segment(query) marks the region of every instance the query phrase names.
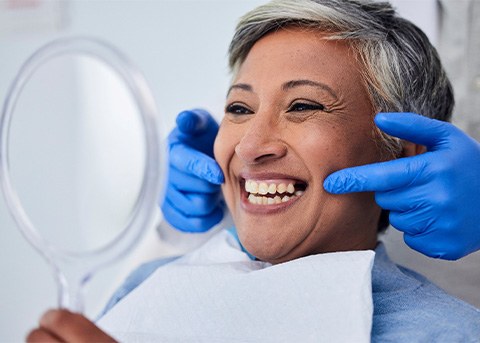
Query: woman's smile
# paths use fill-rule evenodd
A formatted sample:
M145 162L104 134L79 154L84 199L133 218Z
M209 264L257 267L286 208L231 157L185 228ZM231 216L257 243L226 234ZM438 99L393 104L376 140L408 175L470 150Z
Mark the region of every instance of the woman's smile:
M308 184L306 182L285 174L272 172L270 173L242 173L240 181L240 196L242 201L242 205L245 211L253 213L272 214L285 210L297 202L301 196L305 193Z

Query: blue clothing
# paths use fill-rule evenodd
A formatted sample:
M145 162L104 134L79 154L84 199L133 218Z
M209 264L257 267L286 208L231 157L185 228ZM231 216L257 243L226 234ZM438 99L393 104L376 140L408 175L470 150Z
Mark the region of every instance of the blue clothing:
M422 276L410 270L396 265L389 259L384 246L380 243L375 250L376 254L372 271L372 292L374 308L372 333L371 334L372 342L480 342L480 311L472 306L447 294ZM115 294L107 306L105 313L131 291L139 285L158 268L175 260L174 258L153 261L143 265L132 274ZM235 232L229 231L237 238Z
M384 246L380 243L375 250L376 254L372 271L372 290L374 309L372 333L372 342L480 342L480 310L464 302L449 295L422 276L408 269L396 265L389 259Z

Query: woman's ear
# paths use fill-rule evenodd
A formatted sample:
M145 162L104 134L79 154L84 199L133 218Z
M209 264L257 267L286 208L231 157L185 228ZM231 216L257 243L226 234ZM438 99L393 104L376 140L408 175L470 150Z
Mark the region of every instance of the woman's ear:
M425 146L403 140L402 143L403 148L402 151L402 156L400 157L409 157L418 155L426 152L427 150Z

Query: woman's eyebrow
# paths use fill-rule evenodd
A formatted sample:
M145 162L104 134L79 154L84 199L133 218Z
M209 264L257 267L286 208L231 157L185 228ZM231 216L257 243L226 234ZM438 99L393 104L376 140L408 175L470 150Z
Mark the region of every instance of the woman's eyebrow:
M228 96L231 91L231 90L236 89L240 89L245 91L252 92L253 91L253 87L251 85L242 83L237 83L239 84L234 84L230 86L228 90L227 95Z
M305 79L300 79L302 80L295 80L289 81L283 84L282 86L282 90L286 91L293 88L301 86L311 86L319 88L326 91L336 99L338 99L338 97L331 87L323 83Z

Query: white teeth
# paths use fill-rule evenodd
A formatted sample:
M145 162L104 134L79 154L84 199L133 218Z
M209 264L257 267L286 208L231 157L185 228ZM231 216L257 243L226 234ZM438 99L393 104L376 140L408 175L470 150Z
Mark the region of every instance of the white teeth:
M254 181L247 180L245 183L245 191L255 194L258 193L258 184Z
M295 191L294 183L287 183L289 184L281 183L279 184L263 182L258 182L251 180L246 180L244 187L246 192L249 193L248 199L250 203L254 204L269 205L276 204L290 200L294 196L299 196L303 195L304 191L300 190ZM275 197L266 197L267 194L276 195ZM282 198L281 194L285 194L283 193L287 193ZM263 195L261 196L255 196L257 195Z
M268 189L269 187L267 183L263 182L261 182L258 187L258 193L262 195L264 195L268 193Z
M275 197L257 196L254 195L249 193L248 200L251 204L260 205L273 205L282 203L287 202L295 197L300 197L303 193L303 191L298 191L294 194L296 195L288 196L290 195L285 195L282 197L278 195L277 194Z
M247 180L246 179L244 187L245 191L250 193L251 187L251 181Z
M268 193L271 194L275 194L276 192L277 187L276 185L272 183L272 185L271 183L268 187Z
M291 194L293 194L295 191L294 185L291 183L289 184L288 184L287 188L287 192Z
M277 192L280 194L286 193L284 192L287 190L287 186L283 183L282 183L277 186Z

